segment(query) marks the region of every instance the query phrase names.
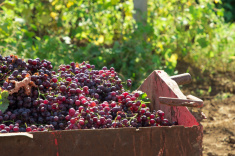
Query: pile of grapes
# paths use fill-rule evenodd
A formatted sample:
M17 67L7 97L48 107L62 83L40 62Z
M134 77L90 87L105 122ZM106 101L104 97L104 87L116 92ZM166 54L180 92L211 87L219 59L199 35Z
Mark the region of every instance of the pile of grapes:
M110 68L104 67L100 70L95 70L95 65L90 65L87 61L80 64L72 62L70 65L60 65L58 72L52 71L53 68L50 61L37 59L30 59L26 62L14 55L3 57L0 54L0 93L7 92L7 101L0 103L0 131L1 133L14 132L29 132L57 130L84 129L118 128L125 127L132 127L163 126L170 126L178 123L170 123L164 116L164 112L160 110L151 112L148 106L143 100L143 93L138 91L131 93L124 89L123 85L131 86L131 80L129 79L124 84L113 67ZM6 110L1 109L7 104Z

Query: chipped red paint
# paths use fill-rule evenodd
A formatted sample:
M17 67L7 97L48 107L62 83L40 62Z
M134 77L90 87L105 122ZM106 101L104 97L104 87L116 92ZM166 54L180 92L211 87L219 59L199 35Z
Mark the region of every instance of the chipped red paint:
M56 137L55 140L55 145L58 146L58 143Z
M56 156L59 156L59 150L58 145L57 134L61 134L57 132L57 131L55 132L50 132L52 136L53 135L54 140L55 148L57 151Z

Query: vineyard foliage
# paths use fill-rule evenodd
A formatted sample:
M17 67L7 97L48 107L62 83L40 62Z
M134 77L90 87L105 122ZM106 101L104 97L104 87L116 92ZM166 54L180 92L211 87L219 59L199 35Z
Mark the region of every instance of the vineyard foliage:
M216 8L216 4L222 4L221 0L200 0L200 4L193 0L148 0L148 12L142 15L147 21L146 23L136 22L133 17L135 13L132 0L66 0L6 0L0 4L0 53L5 55L14 54L24 58L42 58L51 61L53 65L66 64L72 61L79 62L86 60L100 68L104 66L113 67L117 70L124 79L128 78L132 78L135 89L154 69L163 69L171 75L177 73L175 69L178 61L190 62L202 71L208 71L212 73L218 71L229 71L234 70L232 65L235 58L235 24L224 23L224 13L223 9Z
M224 11L224 18L226 22L235 22L235 1L233 0L222 0L221 2L223 3L216 3L216 7L220 9L223 9Z

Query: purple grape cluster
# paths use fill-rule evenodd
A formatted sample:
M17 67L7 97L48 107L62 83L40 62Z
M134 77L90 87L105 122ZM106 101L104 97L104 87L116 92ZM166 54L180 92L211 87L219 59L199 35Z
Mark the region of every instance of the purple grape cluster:
M51 61L36 59L33 60L29 59L27 63L15 56L2 57L0 54L0 77L4 79L1 87L5 90L11 90L16 86L8 80L22 81L28 73L31 75L31 79L38 87L32 87L30 95L25 95L23 87L16 93L9 95L9 107L4 113L0 111L0 129L2 133L9 132L13 132L58 130L79 129L117 128L124 127L134 127L159 126L170 126L178 123L170 123L164 116L164 112L160 110L151 112L148 106L141 98L141 93L138 91L131 93L124 89L122 81L113 67L110 68L104 67L100 70L95 70L95 65L90 65L87 61L80 64L72 62L70 65L60 65L58 72L52 71ZM126 83L127 87L131 87L131 81L129 78Z

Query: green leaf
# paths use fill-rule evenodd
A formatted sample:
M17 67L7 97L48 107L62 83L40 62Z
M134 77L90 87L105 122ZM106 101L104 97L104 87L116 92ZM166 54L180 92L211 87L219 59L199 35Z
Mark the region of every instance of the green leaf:
M7 9L14 9L15 5L15 3L11 1L6 1L5 0L4 5Z
M211 93L212 89L211 85L210 87L209 85L208 92L209 93Z
M147 94L141 91L137 91L140 95L140 100L144 102L150 102L150 100L151 99L147 98Z
M145 93L144 92L141 96L141 99L143 99L147 98L147 94Z
M60 77L58 77L58 82L61 82L63 79Z
M33 24L30 24L31 28L35 31L37 31L37 26Z
M9 95L8 91L2 91L1 94L2 99L7 99Z
M9 100L8 99L9 93L6 91L0 91L0 110L4 113L7 109L9 105Z
M200 38L197 40L201 47L203 48L207 47L209 43L208 42L206 39L206 37L202 37L204 38Z
M190 6L189 9L189 11L193 16L194 12L194 6Z

